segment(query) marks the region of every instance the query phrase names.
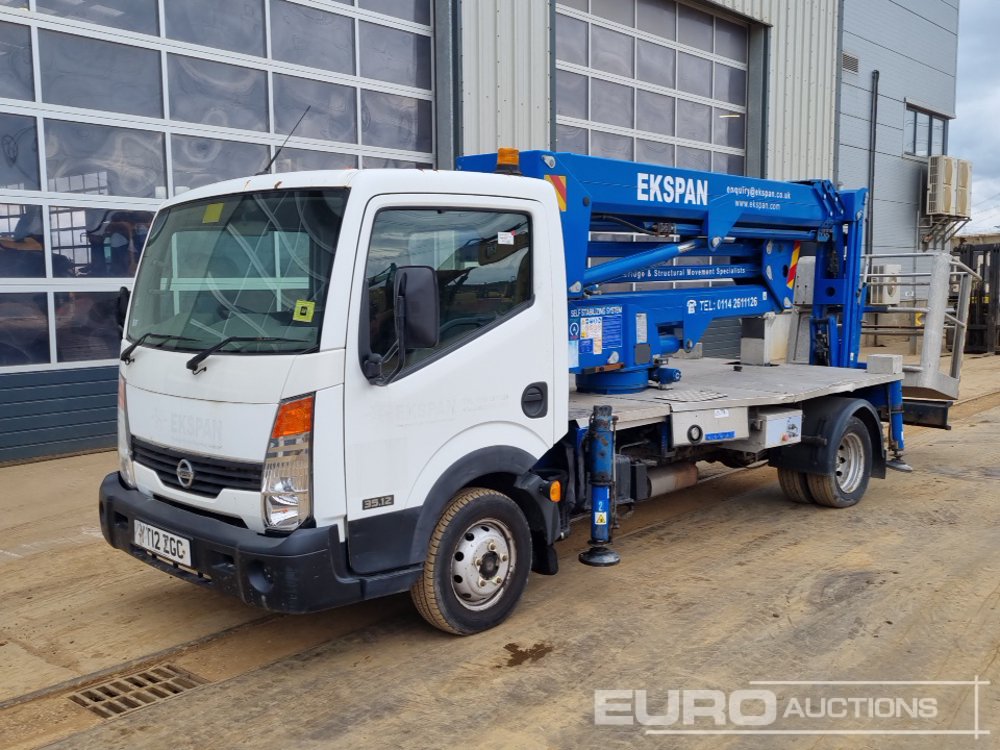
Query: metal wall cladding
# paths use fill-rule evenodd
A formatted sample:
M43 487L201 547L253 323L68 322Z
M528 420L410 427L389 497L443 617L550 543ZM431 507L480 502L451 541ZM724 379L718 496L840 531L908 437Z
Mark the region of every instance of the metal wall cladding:
M842 73L840 112L839 179L848 189L868 184L872 70L880 72L873 208L873 241L875 253L912 252L920 248L917 220L923 210L928 158L904 155L904 121L907 104L948 117L955 111L959 0L911 0L905 4L866 0L845 0L843 23L843 49L859 58L858 73ZM930 266L910 259L900 259L904 271L930 271ZM918 288L915 293L919 298L926 293Z
M550 114L549 85L551 65L550 50L550 3L538 0L463 0L460 9L462 109L462 148L465 154L486 153L504 145L521 149L547 149L550 145Z
M768 27L766 177L786 180L833 176L834 134L838 56L838 0L721 0L702 3L702 7L726 10ZM505 144L523 149L550 147L550 3L537 0L462 0L461 9L463 132L462 144L465 153L487 152Z
M766 176L773 179L790 180L833 176L839 26L838 0L721 0L714 4L768 26L767 117Z

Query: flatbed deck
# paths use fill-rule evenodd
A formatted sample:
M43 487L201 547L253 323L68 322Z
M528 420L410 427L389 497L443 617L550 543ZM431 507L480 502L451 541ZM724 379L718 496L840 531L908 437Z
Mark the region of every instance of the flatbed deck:
M796 403L824 396L852 392L862 388L893 382L902 378L902 374L873 374L861 369L789 364L766 366L738 365L731 360L705 358L678 361L676 365L683 373L683 379L662 389L652 388L634 394L600 395L570 391L569 418L582 427L586 426L596 404L612 405L620 428L658 422L670 414L709 408L732 408Z

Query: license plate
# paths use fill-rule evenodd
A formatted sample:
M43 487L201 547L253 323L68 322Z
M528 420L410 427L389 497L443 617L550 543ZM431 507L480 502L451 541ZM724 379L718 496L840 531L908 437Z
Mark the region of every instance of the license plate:
M185 565L191 566L190 540L186 539L136 520L134 524L134 544L166 559Z

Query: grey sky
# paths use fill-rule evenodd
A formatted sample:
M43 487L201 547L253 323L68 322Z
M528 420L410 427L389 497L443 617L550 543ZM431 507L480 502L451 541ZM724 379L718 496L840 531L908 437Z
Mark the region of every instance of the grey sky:
M1000 36L1000 0L961 0L958 50L957 119L950 124L948 154L973 161L973 219L965 231L988 231L1000 224Z

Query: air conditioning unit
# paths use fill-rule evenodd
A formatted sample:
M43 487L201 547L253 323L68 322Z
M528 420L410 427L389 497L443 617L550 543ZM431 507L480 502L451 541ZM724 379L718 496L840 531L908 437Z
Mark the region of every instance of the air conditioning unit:
M937 155L929 157L927 187L927 215L934 216L969 218L971 211L971 162L944 155Z
M901 300L901 280L900 276L902 268L900 264L873 264L868 284L869 290L869 305L888 306L898 305Z
M956 210L959 217L967 218L971 216L971 207L972 165L970 161L964 160L958 160L958 178L956 188Z

